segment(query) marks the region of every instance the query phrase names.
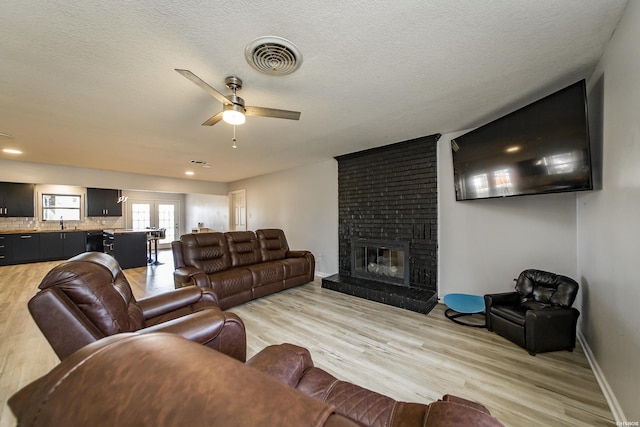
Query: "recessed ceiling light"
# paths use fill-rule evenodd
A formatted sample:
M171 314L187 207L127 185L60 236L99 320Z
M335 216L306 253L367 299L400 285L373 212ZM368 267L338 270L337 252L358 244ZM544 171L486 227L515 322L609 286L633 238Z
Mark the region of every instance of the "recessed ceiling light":
M2 150L4 153L11 154L16 154L14 155L22 154L22 151L16 149L6 148Z
M191 176L195 174L193 171L187 171L186 170L185 175L187 175Z
M522 148L519 146L512 146L505 149L505 152L509 153L513 153L518 151Z

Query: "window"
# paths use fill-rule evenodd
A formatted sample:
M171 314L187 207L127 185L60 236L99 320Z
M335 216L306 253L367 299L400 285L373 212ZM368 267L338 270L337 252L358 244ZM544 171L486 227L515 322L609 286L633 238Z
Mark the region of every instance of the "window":
M53 220L80 221L81 196L79 195L42 194L43 221Z
M136 230L140 230L145 229L150 227L151 223L151 216L150 205L145 203L131 203L132 221L132 228Z

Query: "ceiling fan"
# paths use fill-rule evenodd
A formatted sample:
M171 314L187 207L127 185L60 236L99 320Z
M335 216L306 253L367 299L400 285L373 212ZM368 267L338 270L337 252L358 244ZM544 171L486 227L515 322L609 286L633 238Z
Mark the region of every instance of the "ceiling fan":
M201 125L206 126L212 126L222 120L233 125L239 125L245 123L245 115L295 120L299 120L301 112L261 107L249 106L245 106L244 100L235 93L242 88L242 80L234 76L230 76L225 79L225 84L233 93L229 95L224 95L209 85L190 71L183 69L176 69L176 71L191 81L218 100L223 104L223 110L210 118Z

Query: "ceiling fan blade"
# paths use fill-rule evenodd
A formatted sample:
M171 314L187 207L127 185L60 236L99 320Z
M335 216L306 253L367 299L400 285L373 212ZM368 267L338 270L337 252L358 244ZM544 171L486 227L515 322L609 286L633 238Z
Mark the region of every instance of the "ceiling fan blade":
M246 115L251 116L269 117L276 118L295 120L299 120L301 113L296 111L283 110L270 108L248 106L246 108Z
M202 122L202 126L212 126L222 120L222 112L220 112L213 116L203 123Z
M209 85L190 71L182 69L174 69L179 73L189 80L191 81L211 95L222 103L225 104L231 104L228 98Z

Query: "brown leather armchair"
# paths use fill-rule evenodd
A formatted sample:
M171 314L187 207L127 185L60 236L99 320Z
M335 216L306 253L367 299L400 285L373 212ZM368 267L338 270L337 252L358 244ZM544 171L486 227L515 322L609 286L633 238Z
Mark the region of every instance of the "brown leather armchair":
M260 427L268 426L289 427L366 427L498 427L503 426L480 404L451 396L430 404L403 403L349 383L339 381L313 366L309 353L303 348L288 344L268 347L245 364L174 335L158 333L154 334L119 334L88 345L64 360L50 372L13 395L8 402L20 425L44 426L53 425L118 425Z
M580 312L575 308L571 307L577 295L579 284L569 277L534 269L529 269L522 272L516 280L515 291L511 292L485 295L486 317L487 328L523 347L533 356L537 353L562 350L572 351L575 347L577 322Z
M220 351L241 361L246 359L246 336L243 322L236 314L221 311L212 293L195 286L190 286L158 295L138 300L134 297L130 286L117 261L106 253L88 252L79 255L53 268L44 278L39 286L40 291L28 302L29 311L36 323L58 356L62 360L83 346L105 337L124 332L170 332Z

